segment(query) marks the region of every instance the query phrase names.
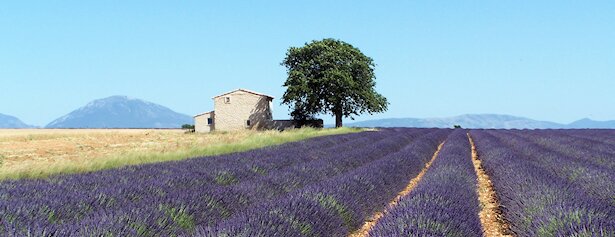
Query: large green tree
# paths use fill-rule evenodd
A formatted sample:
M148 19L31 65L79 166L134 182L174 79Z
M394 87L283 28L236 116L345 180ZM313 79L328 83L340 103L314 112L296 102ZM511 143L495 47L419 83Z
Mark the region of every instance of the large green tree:
M311 118L319 114L333 114L336 119L336 127L342 127L342 118L361 114L366 112L370 114L386 111L388 103L385 97L375 91L375 79L373 59L363 54L360 50L345 42L333 39L325 39L308 43L301 47L290 47L282 64L287 68L288 77L283 86L288 88L282 97L282 103L289 105L293 110L290 115L295 119L300 120Z

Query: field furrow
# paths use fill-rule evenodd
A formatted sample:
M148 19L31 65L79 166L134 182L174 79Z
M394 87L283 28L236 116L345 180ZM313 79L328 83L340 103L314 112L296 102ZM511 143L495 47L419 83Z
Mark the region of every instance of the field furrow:
M591 140L597 143L602 144L600 143L611 145L615 145L615 130L611 129L589 129L585 130L577 130L573 133L568 135L578 138L586 139Z
M457 130L449 136L437 157L423 178L414 190L400 200L397 206L386 213L370 232L370 236L482 236L481 224L478 213L480 209L478 197L476 192L477 184L477 177L472 163L470 145L464 130Z
M506 135L522 141L524 143L528 143L535 144L551 152L557 153L559 156L570 157L586 165L593 165L610 169L612 173L615 172L615 145L611 145L597 142L589 139L575 137L571 135L575 133L556 131L526 131L522 132L514 131L508 131L504 132L498 132L502 135Z
M503 208L503 215L509 221L511 230L518 236L611 236L615 235L615 212L614 205L603 199L588 195L587 190L573 183L568 179L555 175L566 173L563 169L570 168L566 159L559 159L543 155L544 150L533 150L532 143L519 143L517 149L511 147L509 137L499 138L497 132L479 131L471 131L485 170L492 180L496 192ZM596 187L606 187L611 180L602 180Z
M486 237L511 236L510 234L509 225L502 215L501 205L498 199L489 176L485 171L480 158L474 141L468 132L467 135L471 146L472 160L477 177L477 185L478 183L477 192L481 208L479 215L484 235Z
M596 130L593 138L591 130L488 130L390 128L374 131L321 137L238 153L151 164L144 164L87 173L54 176L46 178L9 180L0 181L0 236L303 236L376 236L615 236L615 177L612 166L615 161L614 148L610 146L612 131Z
M362 227L356 231L350 234L349 237L364 237L369 236L369 234L373 228L384 215L389 211L394 208L398 205L400 200L410 193L418 184L427 171L430 167L433 162L437 157L441 149L445 142L440 144L430 160L426 163L425 167L421 170L417 176L413 178L403 190L391 201L388 204L383 211L379 211L374 214L366 220Z
M0 184L3 195L0 200L11 200L0 204L0 212L9 217L7 229L23 226L36 226L31 233L50 233L66 231L73 233L96 233L107 230L116 233L134 233L166 235L177 233L189 233L198 225L211 225L228 218L252 205L349 171L402 149L409 141L437 131L425 129L396 131L392 129L360 134L341 135L340 139L328 137L314 139L291 146L282 146L229 155L131 167L88 174L60 176L45 180L30 180L10 181ZM95 228L87 223L96 223Z
M322 182L311 185L274 200L259 205L217 225L198 228L196 236L271 236L282 233L286 236L345 236L358 229L374 213L385 208L389 201L397 195L411 179L417 175L431 158L437 147L445 138L450 131L440 130L425 137L413 141L401 150L353 171Z
M548 149L534 142L503 132L496 133L490 132L495 138L500 140L505 146L521 155L519 159L526 162L531 165L543 170L543 172L561 180L567 184L585 192L590 197L599 199L606 204L610 202L615 203L613 199L615 192L615 173L610 169L604 166L586 162L587 158L580 158L571 156L564 152L558 150Z

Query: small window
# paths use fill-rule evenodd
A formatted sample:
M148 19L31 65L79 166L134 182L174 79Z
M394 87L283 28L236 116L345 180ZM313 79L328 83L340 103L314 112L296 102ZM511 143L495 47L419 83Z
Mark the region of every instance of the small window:
M225 103L229 104L230 102L231 104L231 98L229 97L225 97L224 99Z
M211 118L207 118L207 124L210 125L213 123L213 119Z
M250 120L247 120L246 122L246 126L251 126L251 124Z

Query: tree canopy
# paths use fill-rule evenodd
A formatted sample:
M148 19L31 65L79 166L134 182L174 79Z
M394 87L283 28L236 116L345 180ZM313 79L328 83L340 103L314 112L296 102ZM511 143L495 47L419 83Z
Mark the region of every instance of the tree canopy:
M288 88L282 97L282 103L289 105L293 110L290 115L297 120L303 120L311 118L319 114L332 113L336 118L336 127L342 127L342 117L350 117L364 113L377 113L386 111L388 104L387 99L375 91L375 76L374 71L375 65L372 58L366 56L360 50L345 42L333 39L325 39L308 43L301 47L290 47L282 64L287 68L288 77L283 86Z

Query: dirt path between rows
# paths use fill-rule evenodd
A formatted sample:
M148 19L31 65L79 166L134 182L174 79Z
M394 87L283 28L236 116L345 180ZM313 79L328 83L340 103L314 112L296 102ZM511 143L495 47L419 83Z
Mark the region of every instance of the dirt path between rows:
M477 175L478 185L478 191L479 201L482 207L479 216L483 230L483 234L485 237L500 236L513 236L509 230L508 225L501 214L500 206L492 184L488 176L485 172L481 164L474 141L472 139L469 133L467 135L471 145L472 161Z
M371 230L379 220L381 218L385 215L388 210L392 210L399 202L403 197L407 195L414 189L425 174L431 165L438 155L444 143L443 141L438 147L432 157L430 161L427 162L425 166L415 178L411 179L407 186L389 203L384 211L376 213L366 220L362 227L358 230L350 234L349 237L368 237Z

